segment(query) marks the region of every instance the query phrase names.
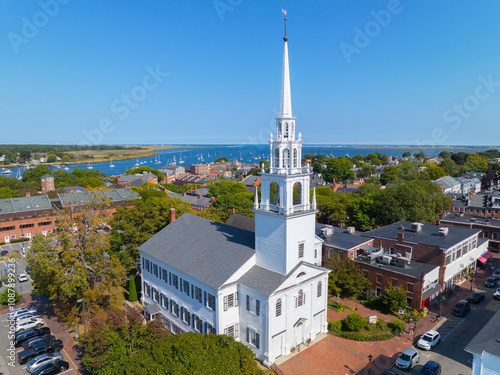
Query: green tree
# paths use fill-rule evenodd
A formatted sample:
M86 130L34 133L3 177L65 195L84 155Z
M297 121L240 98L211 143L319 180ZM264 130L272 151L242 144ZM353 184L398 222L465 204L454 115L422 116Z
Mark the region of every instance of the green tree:
M108 306L112 290L122 284L125 275L123 267L113 254L109 254L110 247L108 235L99 230L108 219L107 210L109 203L95 198L77 212L62 212L53 237L35 236L31 247L26 259L31 271L31 275L36 293L50 297L59 308L59 315L62 320L72 321L81 315L77 311L77 300L83 298L88 316L92 316L100 307Z
M459 153L454 153L451 155L451 159L458 165L462 165L465 163L466 159L469 154L464 152L457 152Z
M134 274L131 274L129 280L129 298L128 298L130 302L135 302L138 300L136 288L135 279L133 275Z
M350 159L343 157L338 158L332 158L328 161L327 168L324 170L323 175L324 180L331 183L334 179L338 182L343 181L352 181L355 177L354 173L351 169L354 165Z
M399 170L397 167L389 166L387 168L386 166L380 176L380 182L382 185L386 185L390 183L394 184L398 179L399 175Z
M21 151L19 156L25 160L28 161L31 159L31 152L28 150L25 150Z
M427 166L426 170L429 175L430 180L435 180L439 178L447 175L445 169L433 163L428 163L430 164L426 164Z
M377 169L370 165L364 164L360 167L362 168L356 172L357 177L361 177L365 178L377 173Z
M450 153L447 151L442 151L439 153L439 157L445 159L451 158L450 157Z
M403 287L399 286L393 286L389 283L385 289L382 295L382 302L385 307L389 311L393 313L407 306L406 297L406 291Z
M416 158L421 159L425 158L425 155L423 151L420 151L416 153L413 156Z
M82 361L90 372L108 375L122 375L135 374L139 375L156 374L166 374L249 375L264 374L258 368L252 350L233 338L223 335L188 333L169 335L167 331L161 328L158 319L143 326L141 315L134 310L128 314L119 313L110 309L106 317L98 318L92 320L88 335L80 340L80 344L87 347ZM263 345L263 338L259 338L259 346Z
M411 153L408 151L407 151L403 153L402 156L403 157L411 157Z
M227 157L220 157L216 159L215 158L215 163L226 162L226 163L230 161L229 160Z
M2 293L0 295L0 305L4 305L8 304L13 301L18 302L22 298L20 294L13 288L6 287Z
M440 167L445 171L446 175L448 175L454 177L458 176L459 172L459 168L453 159L445 159L440 163Z
M342 322L344 325L346 330L351 331L356 331L354 332L361 330L366 324L363 318L360 314L356 313L352 313L348 315L348 316L344 318Z
M48 163L52 163L57 162L57 156L54 154L49 154L47 157L47 161Z
M5 186L7 187L0 187L0 199L5 199L19 196L17 192L9 187Z
M398 180L401 181L408 181L417 179L418 171L418 169L416 165L408 161L406 161L398 166L399 173L398 176Z
M339 260L327 259L325 262L325 267L329 268L333 271L329 275L329 290L331 294L339 293L341 297L348 297L362 293L365 289L369 287L370 283L361 270L358 263L346 258Z
M388 164L390 159L389 159L388 155L385 154L380 157L380 161L381 161L383 165L387 165Z
M222 195L234 195L242 193L247 193L246 187L243 183L230 180L223 180L221 181L216 181L210 188L207 196L212 197L218 197Z
M32 169L28 169L23 173L22 178L23 182L27 183L31 183L38 188L37 189L37 190L41 190L41 177L48 174L52 176L52 172L49 167L42 165L40 165Z
M476 154L471 155L467 156L466 160L464 164L468 171L479 172L486 172L488 169L488 164L486 159Z
M225 223L234 209L236 213L243 215L253 217L254 215L253 210L253 204L254 194L246 193L230 194L223 194L215 198L209 208L205 210L207 215L212 215L212 219Z

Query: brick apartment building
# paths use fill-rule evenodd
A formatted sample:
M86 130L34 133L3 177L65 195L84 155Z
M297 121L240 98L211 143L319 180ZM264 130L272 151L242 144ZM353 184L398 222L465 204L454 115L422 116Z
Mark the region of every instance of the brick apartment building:
M118 186L127 188L133 186L137 187L141 187L143 183L147 182L150 183L157 184L159 183L158 178L159 177L152 173L138 173L140 174L126 175L122 175L118 176L117 183Z

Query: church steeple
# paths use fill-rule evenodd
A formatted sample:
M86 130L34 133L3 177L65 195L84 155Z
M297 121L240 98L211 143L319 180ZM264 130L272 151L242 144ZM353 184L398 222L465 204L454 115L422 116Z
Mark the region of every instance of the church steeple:
M280 113L279 117L292 117L291 94L290 85L289 64L288 53L288 49L287 42L288 38L286 34L286 21L287 19L285 10L283 10L285 17L285 28L284 45L283 62L282 79L281 98Z

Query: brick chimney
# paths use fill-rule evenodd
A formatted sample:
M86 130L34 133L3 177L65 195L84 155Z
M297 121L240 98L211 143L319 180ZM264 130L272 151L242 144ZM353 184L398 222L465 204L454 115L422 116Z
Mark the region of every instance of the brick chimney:
M211 197L210 200L210 202L214 202L215 198L216 197Z
M187 196L185 195L188 193L184 192L182 194L183 196Z
M203 197L200 193L198 196L198 198L202 198Z
M69 192L70 193L74 193L74 189L70 189Z
M404 232L398 232L398 242L401 242L399 243L403 242L404 238Z
M100 186L99 185L98 190L103 190L103 188L104 187Z
M235 208L232 208L232 214L235 214L236 212Z
M176 218L176 213L175 208L170 208L169 213L169 223L172 223Z
M195 184L194 188L194 192L197 193L197 187Z
M26 194L26 197L30 197L30 193L28 191Z

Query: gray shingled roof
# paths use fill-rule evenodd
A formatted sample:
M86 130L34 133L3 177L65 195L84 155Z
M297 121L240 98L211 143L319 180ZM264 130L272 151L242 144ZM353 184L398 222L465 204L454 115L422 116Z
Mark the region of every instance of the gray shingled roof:
M235 213L236 214L231 214L226 223L228 225L238 228L253 232L255 232L255 218Z
M203 197L188 195L184 195L172 192L169 192L168 195L171 198L177 198L192 205L203 207L207 207L208 208L211 204L211 198L206 197L202 196Z
M104 199L110 199L112 203L117 202L121 202L133 199L137 199L140 198L140 194L131 191L130 188L123 188L119 189L114 189L83 192L66 193L58 194L58 196L62 206L64 207L72 205L75 206L84 205L88 203L92 197L104 197Z
M500 356L500 333L499 329L500 325L500 311L497 311L484 327L483 327L469 343L465 349L465 351L478 355L482 355L483 351L487 352L496 356Z
M255 265L238 280L239 283L248 287L266 296L270 295L287 279L287 275L284 275L267 269L259 266Z
M52 209L52 204L46 194L42 196L19 197L17 198L0 199L0 214L13 213L23 212L27 212Z
M219 288L247 261L256 254L255 247L255 237L254 233L212 221L188 214L183 215L168 225L140 247L140 251L198 280L215 289Z
M361 237L359 232L355 232L355 234L349 234L345 228L333 227L334 231L333 235L325 238L321 236L321 229L327 225L318 223L317 223L315 227L316 235L323 239L324 243L326 244L342 250L348 250L365 243L366 243L372 240L365 237Z
M448 227L448 236L441 236L439 233L439 225L428 224L424 224L421 232L415 232L410 229L412 222L406 221L400 221L374 230L362 233L362 236L397 240L399 231L404 233L404 242L409 242L425 244L439 247L442 249L447 249L468 238L475 234L480 233L482 230L454 227ZM404 229L399 228L404 227Z

